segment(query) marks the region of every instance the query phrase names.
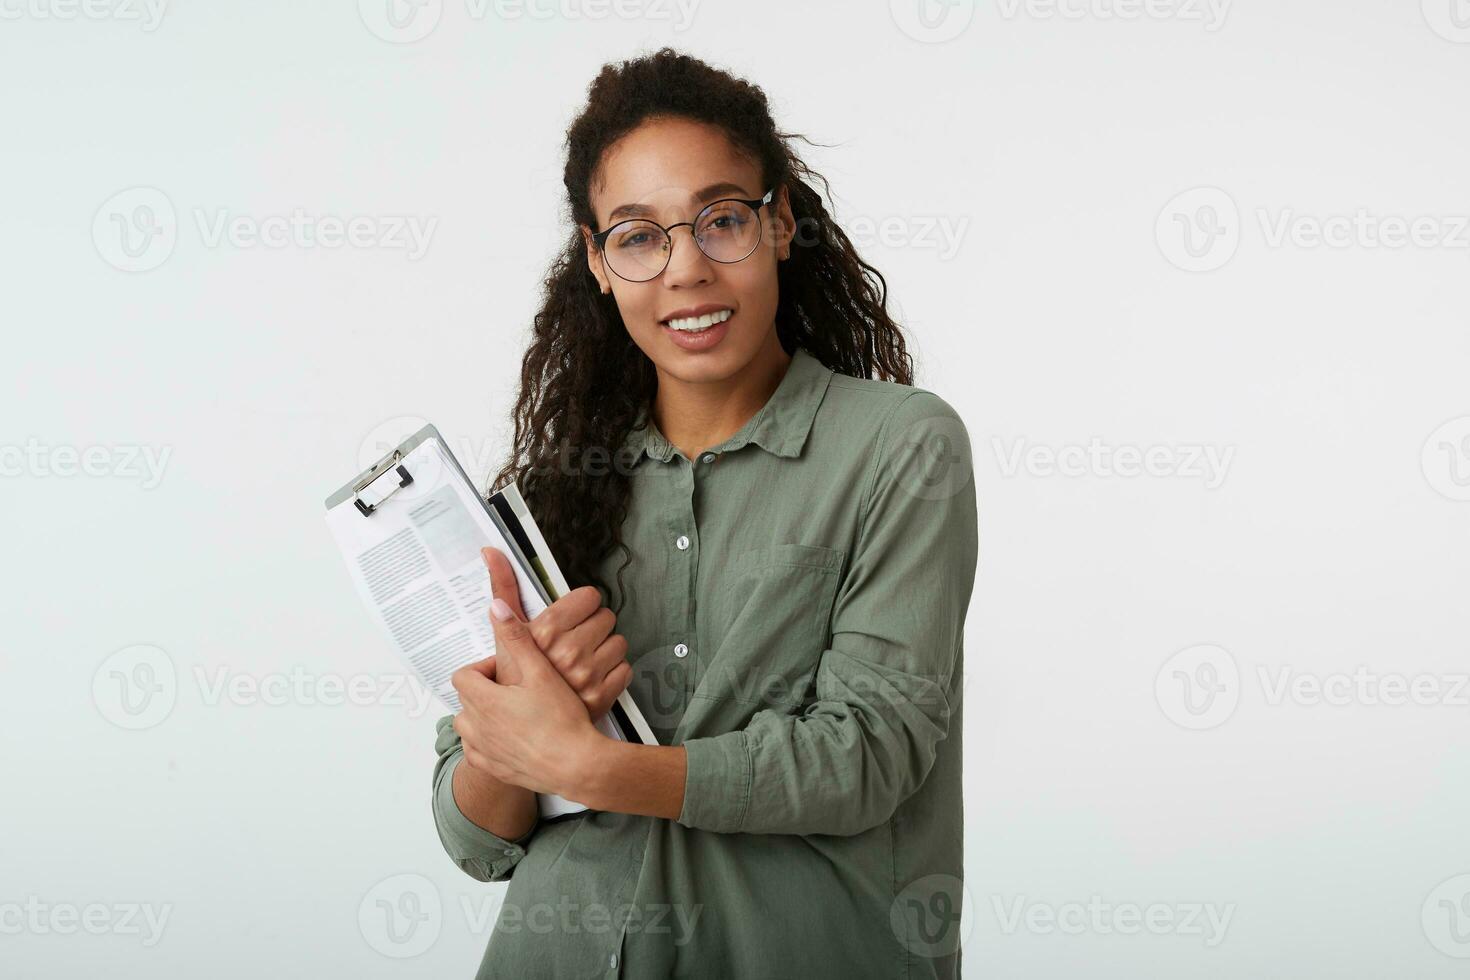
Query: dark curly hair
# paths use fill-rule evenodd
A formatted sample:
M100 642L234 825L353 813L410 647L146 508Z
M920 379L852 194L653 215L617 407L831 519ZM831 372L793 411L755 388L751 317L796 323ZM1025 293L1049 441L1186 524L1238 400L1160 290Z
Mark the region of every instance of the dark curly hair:
M877 270L861 259L809 181L820 179L830 199L830 186L792 151L787 140L807 137L778 131L761 88L666 46L652 54L604 66L589 87L588 102L567 131L564 182L571 223L566 242L544 279L543 298L522 363L519 394L513 410L513 447L502 469L491 479L490 493L515 479L571 586L594 584L608 604L612 591L599 575L600 564L615 547L626 553L618 575L621 609L622 571L631 559L620 535L631 489L627 461L617 464L614 457L656 391L656 368L628 334L613 296L603 294L587 265L586 245L578 225L598 228L589 190L605 149L649 119L679 117L722 129L737 150L760 164L763 186L786 186L796 227L789 260L778 264L777 335L787 354L801 347L838 374L912 384L913 365L899 328L886 311L886 282ZM611 466L557 466L561 447L598 447Z

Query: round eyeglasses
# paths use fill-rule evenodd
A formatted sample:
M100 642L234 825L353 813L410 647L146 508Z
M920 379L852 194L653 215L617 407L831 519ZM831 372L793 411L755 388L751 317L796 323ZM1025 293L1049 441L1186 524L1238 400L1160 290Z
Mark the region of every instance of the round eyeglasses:
M632 282L648 281L660 275L667 266L672 252L672 230L681 226L689 226L696 245L711 260L726 264L739 262L754 252L761 240L760 208L771 205L774 195L774 187L758 199L747 200L731 198L716 201L703 208L693 221L664 226L647 219L627 219L591 236L609 268L619 277Z

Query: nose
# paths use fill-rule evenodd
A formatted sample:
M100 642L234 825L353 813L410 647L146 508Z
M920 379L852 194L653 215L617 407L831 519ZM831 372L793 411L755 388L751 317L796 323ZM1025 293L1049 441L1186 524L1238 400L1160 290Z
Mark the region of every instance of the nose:
M713 275L712 263L699 247L693 236L693 227L681 224L670 231L669 249L671 253L664 274L667 286L696 286L710 282ZM680 237L688 237L687 244L679 245ZM687 232L687 236L679 236L680 231Z

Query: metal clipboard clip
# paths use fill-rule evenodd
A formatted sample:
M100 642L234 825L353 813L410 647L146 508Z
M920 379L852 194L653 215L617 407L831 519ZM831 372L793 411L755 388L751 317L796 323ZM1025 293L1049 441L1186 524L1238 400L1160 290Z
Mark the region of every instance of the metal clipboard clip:
M353 485L353 497L356 508L365 516L370 516L376 508L403 488L413 483L413 477L400 461L403 454L398 450L394 450L390 456L372 469L364 479ZM361 492L395 466L400 477L400 483L375 503L367 504L360 497Z

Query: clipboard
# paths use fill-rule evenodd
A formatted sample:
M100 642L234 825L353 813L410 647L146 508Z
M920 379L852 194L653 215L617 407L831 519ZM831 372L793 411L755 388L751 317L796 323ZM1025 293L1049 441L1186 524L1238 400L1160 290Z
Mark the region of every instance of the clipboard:
M487 616L491 587L478 550L490 544L506 553L516 576L523 611L529 620L571 589L514 482L486 497L480 494L435 426L427 424L326 498L326 518L360 596L401 657L449 710L459 711L458 698L448 680L454 669L494 653L493 629ZM608 737L643 744L659 744L627 689L595 724ZM581 812L587 807L550 794L538 794L538 807L544 820Z

